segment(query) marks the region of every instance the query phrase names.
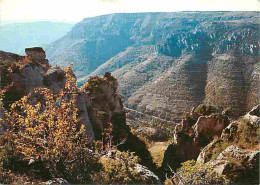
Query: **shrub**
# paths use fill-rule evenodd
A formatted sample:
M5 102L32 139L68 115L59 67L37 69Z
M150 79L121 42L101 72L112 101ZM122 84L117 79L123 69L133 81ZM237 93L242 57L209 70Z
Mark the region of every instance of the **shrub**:
M33 163L30 168L37 166L36 170L41 174L47 175L46 179L52 176L61 176L72 182L90 182L90 175L97 165L98 158L89 150L88 145L89 143L85 134L85 129L84 125L79 125L77 118L78 110L75 104L76 99L75 98L77 92L76 81L70 67L66 69L67 82L64 91L57 95L52 94L49 89L43 88L35 89L34 93L26 96L11 105L9 112L5 111L5 120L0 120L9 126L6 135L10 135L10 140L13 144L13 153L14 155L20 163ZM19 163L13 165L17 166Z
M220 140L219 139L216 143L214 148L205 153L205 157L208 157L210 161L211 160L215 160L218 157L220 153L226 149L227 147L231 145L231 143Z
M237 134L236 134L234 142L236 142L240 147L245 148L252 148L259 144L259 137L260 133L259 124L251 124L251 122L249 120L242 118L239 123L238 126Z
M228 107L223 110L223 111L225 115L231 117L233 115L232 108L230 107Z
M178 184L190 185L203 184L228 184L228 182L225 176L220 175L215 172L212 166L208 163L205 164L197 163L193 160L190 160L183 163L182 162L182 167L178 169L176 173L174 171L174 175L172 178L168 178L166 181L169 185L170 183L170 182Z
M142 179L135 167L139 160L137 156L134 156L133 152L121 152L117 150L113 150L115 151L111 151L110 156L101 157L100 161L103 165L103 169L99 174L95 175L95 181L99 183L100 184L122 184L137 183L141 183Z
M190 125L188 126L191 127L194 125L195 125L195 124L197 120L192 117L192 115L186 112L186 113L183 114L183 120L188 121L186 122Z
M212 113L216 112L216 108L214 106L201 104L195 108L194 112L199 113L203 115L210 115Z

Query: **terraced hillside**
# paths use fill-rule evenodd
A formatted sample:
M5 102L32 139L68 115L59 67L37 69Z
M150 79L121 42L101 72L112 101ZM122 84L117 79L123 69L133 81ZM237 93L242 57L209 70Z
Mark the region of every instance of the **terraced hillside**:
M79 79L79 84L83 84L91 75L102 75L106 72L111 72L118 79L120 91L123 95L125 106L169 120L179 120L183 112L203 102L215 105L222 109L231 109L234 117L242 115L259 101L260 62L259 49L259 12L179 12L177 13L148 13L126 14L114 14L85 19L74 26L72 30L67 35L48 46L47 55L51 63L65 66L70 62L74 62L74 70Z

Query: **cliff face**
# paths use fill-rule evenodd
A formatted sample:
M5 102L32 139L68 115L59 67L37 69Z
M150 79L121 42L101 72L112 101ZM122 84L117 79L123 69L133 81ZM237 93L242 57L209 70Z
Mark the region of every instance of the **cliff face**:
M180 12L178 13L149 13L127 14L116 14L84 19L73 28L66 36L51 44L47 49L47 53L52 63L64 65L70 61L75 61L74 69L81 85L92 75L102 75L106 72L111 72L118 79L119 90L123 95L125 106L169 120L179 121L183 112L203 102L226 108L231 107L235 117L242 115L258 102L259 96L259 86L257 82L259 78L259 16L257 12Z

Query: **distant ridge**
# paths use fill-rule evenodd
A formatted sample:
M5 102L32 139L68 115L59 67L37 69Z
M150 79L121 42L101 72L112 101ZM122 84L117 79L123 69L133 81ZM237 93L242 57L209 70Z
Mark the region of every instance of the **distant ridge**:
M222 109L231 108L235 117L242 115L259 102L259 92L260 61L259 54L259 12L227 12L221 11L217 12L185 12L163 13L130 13L105 15L91 18L86 18L75 25L67 35L47 46L47 55L53 65L61 65L66 66L70 62L74 62L74 70L80 86L92 75L102 75L106 72L111 72L119 80L119 89L123 96L126 107L146 113L168 120L180 120L183 111L187 111L201 103L213 104Z

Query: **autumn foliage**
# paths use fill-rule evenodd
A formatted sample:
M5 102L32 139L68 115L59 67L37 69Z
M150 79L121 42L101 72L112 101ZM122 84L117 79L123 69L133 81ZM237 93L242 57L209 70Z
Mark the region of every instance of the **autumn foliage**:
M39 164L41 163L44 171L50 173L46 176L66 176L66 179L77 182L85 182L88 180L90 172L85 169L94 169L90 166L97 162L97 158L90 151L88 146L89 144L88 140L85 134L85 129L84 125L79 125L77 119L78 109L76 108L75 101L77 90L76 81L70 66L66 70L67 83L66 81L65 89L55 96L48 88L36 88L33 93L29 94L11 105L10 111L5 111L5 119L0 121L4 123L2 124L8 125L6 134L1 137L9 137L9 140L12 144L13 156L19 161L27 161L27 163Z
M96 183L100 184L141 182L141 179L134 167L138 162L139 159L133 153L127 152L119 152L113 143L112 130L113 124L109 122L109 128L106 128L103 134L102 140L90 142L86 134L85 126L79 123L78 116L79 112L76 105L76 100L77 96L80 91L77 87L75 77L70 65L66 70L66 81L65 88L57 94L53 94L48 88L37 88L32 92L9 106L9 110L4 110L4 119L1 119L1 125L5 125L5 134L0 136L1 151L0 152L0 183L24 183L29 181L37 183L59 177L66 179L69 183ZM12 83L1 92L1 98L12 87ZM116 154L113 156L109 155L112 150ZM3 111L4 109L3 104L1 104Z

